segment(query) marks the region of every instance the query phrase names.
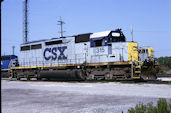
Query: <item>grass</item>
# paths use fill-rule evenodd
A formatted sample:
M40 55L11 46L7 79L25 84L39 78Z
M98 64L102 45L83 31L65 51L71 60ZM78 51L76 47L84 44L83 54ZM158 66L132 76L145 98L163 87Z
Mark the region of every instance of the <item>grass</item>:
M157 105L155 107L152 102L145 105L146 104L140 103L135 106L135 108L132 108L128 110L128 113L171 113L171 104L168 104L166 100L167 99L160 99L157 101Z

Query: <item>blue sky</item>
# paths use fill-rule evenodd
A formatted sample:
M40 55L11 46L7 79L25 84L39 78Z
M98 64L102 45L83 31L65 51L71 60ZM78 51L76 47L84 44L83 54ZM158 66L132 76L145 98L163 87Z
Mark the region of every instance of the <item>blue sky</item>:
M29 41L39 40L44 39L48 39L60 36L58 32L59 32L60 28L57 22L61 16L63 21L65 21L64 30L67 31L63 34L66 36L74 35L82 33L106 31L107 30L113 30L118 28L122 29L127 39L127 41L131 41L130 26L131 25L133 26L134 36L134 41L138 42L139 46L151 46L155 48L155 57L167 56L171 56L171 0L29 0L29 12L28 16L29 26ZM1 24L2 31L1 44L1 54L12 54L12 46L15 46L15 54L19 55L19 48L21 43L23 43L23 15L24 17L23 2L25 0L5 0L2 2L1 17L2 26Z

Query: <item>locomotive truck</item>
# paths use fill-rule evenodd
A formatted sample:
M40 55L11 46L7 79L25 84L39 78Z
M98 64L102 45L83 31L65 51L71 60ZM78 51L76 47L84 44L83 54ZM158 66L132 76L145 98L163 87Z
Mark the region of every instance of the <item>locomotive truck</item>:
M45 78L49 79L54 78L60 80L132 80L136 79L151 80L156 80L156 73L158 72L156 63L153 56L154 54L154 49L150 47L139 47L137 42L131 42L127 41L121 29L115 29L117 30L106 31L94 33L88 33L65 37L55 38L44 40L34 41L22 44L21 44L20 48L19 65L20 66L12 67L10 73L12 77L17 79L24 78L30 79L31 78L35 78L40 79Z

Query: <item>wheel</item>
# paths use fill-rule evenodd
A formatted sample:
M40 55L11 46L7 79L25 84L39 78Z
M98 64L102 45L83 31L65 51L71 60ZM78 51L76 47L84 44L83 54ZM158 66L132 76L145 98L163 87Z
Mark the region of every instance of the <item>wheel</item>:
M27 76L27 80L30 80L32 78L28 77Z
M84 74L82 70L77 70L77 74L76 72L78 78L82 80L85 80L86 79L85 74L85 72Z
M15 78L18 80L20 80L20 77L18 76Z
M95 80L94 74L90 74L87 76L87 80Z
M109 74L105 74L105 80L112 80L112 76L114 75L107 73Z

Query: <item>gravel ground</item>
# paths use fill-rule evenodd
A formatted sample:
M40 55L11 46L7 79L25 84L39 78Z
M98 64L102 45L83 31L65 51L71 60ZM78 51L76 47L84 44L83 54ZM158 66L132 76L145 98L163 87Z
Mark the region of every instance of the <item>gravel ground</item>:
M171 77L158 77L158 80L165 81L171 81Z
M43 81L39 82L29 81L15 81L1 80L2 98L1 102L2 104L2 113L120 113L123 111L126 113L129 108L133 107L137 104L141 102L146 103L153 102L155 105L159 98L165 98L169 101L171 98L171 84L141 84L143 83L135 84L129 84L116 82L102 83L99 82L95 83L90 83L68 82L51 82Z

